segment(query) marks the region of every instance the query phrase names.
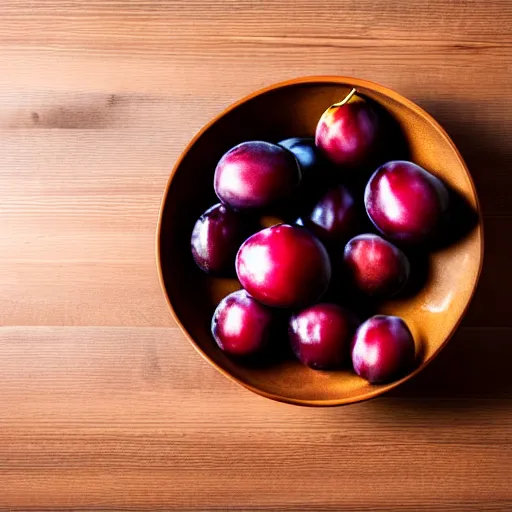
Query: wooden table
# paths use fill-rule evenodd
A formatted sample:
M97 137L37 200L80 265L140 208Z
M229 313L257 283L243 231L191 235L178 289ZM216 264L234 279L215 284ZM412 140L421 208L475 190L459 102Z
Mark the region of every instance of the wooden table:
M0 508L4 510L356 510L512 510L512 324L511 191L512 177L512 3L507 0L422 1L418 0L294 1L1 0L0 15ZM298 75L353 75L386 84L423 106L444 125L460 148L475 178L485 214L486 263L477 296L458 334L430 368L398 391L370 402L341 408L311 409L270 402L229 382L199 357L172 322L157 280L154 252L155 229L161 196L173 163L195 132L228 104L257 88Z

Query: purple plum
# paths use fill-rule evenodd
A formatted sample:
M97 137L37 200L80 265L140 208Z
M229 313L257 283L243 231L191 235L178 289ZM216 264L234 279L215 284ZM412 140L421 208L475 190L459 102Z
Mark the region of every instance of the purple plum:
M315 140L316 144L331 162L349 171L372 164L377 153L381 150L383 143L383 123L380 115L371 102L360 95L353 89L342 101L331 106L322 115L317 125Z
M274 319L272 310L255 300L244 290L239 290L225 297L218 305L213 316L211 328L213 336L217 344L226 353L236 356L248 356L261 352L268 344L271 336Z
M235 268L234 264L236 255L238 250L247 237L257 231L257 223L253 218L232 210L228 207L219 203L208 209L196 222L192 232L191 241L191 248L193 257L197 265L206 273L219 274L225 274L234 273Z
M442 181L421 167L409 161L391 161L378 168L369 180L365 190L365 205L368 216L379 231L392 240L409 243L423 243L434 237L448 208L449 202L449 196L448 191Z
M388 298L399 292L405 285L408 279L410 271L410 264L405 254L395 246L378 235L370 234L362 234L351 239L346 245L343 258L345 274L353 286L365 295L383 298Z
M269 306L288 308L305 306L318 300L327 289L331 274L331 266L329 257L325 248L321 242L304 228L285 224L281 224L264 229L253 235L243 243L236 257L236 268L238 277L242 285L255 299Z
M293 199L297 193L301 178L301 172L296 158L291 152L278 145L260 141L248 141L237 145L222 156L215 170L214 181L214 190L221 201L235 209L260 209L284 203Z
M348 189L341 184L328 190L311 209L308 213L300 218L299 224L303 225L322 241L327 245L337 245L343 247L347 240L356 233L359 226L359 218L358 211L354 197Z
M394 316L377 315L368 319L359 327L354 336L351 349L351 354L353 366L356 373L373 384L388 382L399 377L413 365L415 354L415 346L413 337L407 325L401 318Z
M316 369L331 369L340 367L350 356L350 346L354 332L358 324L357 320L352 313L337 305L329 303L319 303L297 313L292 316L289 323L289 337L292 348L298 359L304 364Z

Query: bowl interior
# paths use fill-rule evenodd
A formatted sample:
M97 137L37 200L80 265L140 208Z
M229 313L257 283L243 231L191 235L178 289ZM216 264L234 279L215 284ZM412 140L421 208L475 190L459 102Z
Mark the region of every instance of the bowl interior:
M186 334L204 356L219 369L247 387L266 396L293 403L328 405L355 402L378 394L397 384L373 386L349 371L322 372L312 370L291 359L264 367L243 365L225 356L217 347L210 334L210 320L217 303L227 294L240 287L236 279L223 279L206 276L194 264L190 251L190 236L194 223L203 211L218 201L213 190L214 169L222 154L235 145L246 140L264 140L276 142L291 136L312 136L319 118L328 106L344 97L354 85L361 93L377 101L397 122L407 142L411 160L439 176L477 212L478 203L470 176L459 154L443 130L419 108L392 91L366 81L341 79L305 79L274 87L243 100L206 126L190 144L176 165L162 207L160 222L158 253L161 277L166 294L176 319ZM482 232L480 220L472 229L457 241L430 254L428 264L428 280L415 296L388 301L378 311L403 317L413 332L417 345L418 358L417 371L433 358L457 326L473 294L481 266Z

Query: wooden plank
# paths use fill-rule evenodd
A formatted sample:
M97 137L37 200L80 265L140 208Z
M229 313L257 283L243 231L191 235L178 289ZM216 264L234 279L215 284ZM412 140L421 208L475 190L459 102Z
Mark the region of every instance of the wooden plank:
M3 416L3 421L11 421L19 415L29 421L37 420L29 413L32 407L39 407L38 400L45 397L50 401L55 420L62 414L61 403L55 398L89 401L88 392L102 399L115 400L131 393L155 391L157 398L167 399L173 392L196 393L207 399L219 393L229 395L229 401L248 396L248 392L230 383L199 356L177 328L111 327L2 327L0 331L0 360L2 371L1 411L10 413ZM423 399L438 398L441 392L446 399L469 398L512 398L512 387L507 370L512 351L511 328L480 328L462 327L435 361L411 382L392 392L393 396L415 397ZM70 411L59 419L64 422L82 418L83 410ZM130 415L132 411L118 411Z
M68 42L81 36L91 42L95 41L99 44L108 39L115 42L115 51L121 51L119 42L124 39L137 40L162 46L168 40L214 35L243 37L257 34L262 37L276 37L280 36L313 38L319 36L330 38L341 36L370 40L374 39L423 40L431 41L448 40L458 42L469 40L483 42L512 42L509 22L512 16L511 4L506 0L496 0L484 4L476 0L468 0L463 3L447 3L442 0L433 0L426 3L419 0L391 4L385 0L361 0L356 4L331 0L313 4L305 0L297 0L290 10L290 4L269 2L254 3L250 0L225 1L179 0L161 1L156 4L150 0L126 1L111 1L93 0L85 4L77 0L44 0L35 4L29 0L4 1L0 11L6 23L1 32L3 38L11 37L26 44L45 38L54 38ZM33 34L27 34L24 30L27 26L35 29ZM192 34L185 34L189 26L196 28ZM152 29L152 38L143 29Z
M344 408L314 409L279 404L257 396L233 384L203 361L175 328L34 328L0 329L0 366L2 370L2 393L0 397L0 506L11 509L139 509L208 510L214 509L331 510L355 509L440 510L439 503L452 510L489 510L512 505L506 477L512 452L512 393L506 370L512 348L505 340L510 330L464 329L441 358L408 386L387 397ZM489 349L498 366L478 354ZM468 379L477 368L480 360L479 383Z
M97 199L94 195L87 199L82 198L83 217L76 215L76 223L71 217L59 218L64 199L51 200L42 212L29 215L20 212L10 217L0 232L0 322L4 325L116 325L167 326L173 323L158 282L153 241L156 216L148 220L149 229L139 231L128 223L127 227L106 224L97 228L87 222L89 218L95 219ZM512 320L508 312L512 291L512 274L506 270L510 265L510 241L507 235L512 229L512 218L488 218L485 231L486 261L494 262L484 267L478 290L463 325L512 327ZM104 198L105 207L114 202ZM142 200L139 215L144 216ZM32 199L26 198L27 206ZM133 202L139 201L134 195Z

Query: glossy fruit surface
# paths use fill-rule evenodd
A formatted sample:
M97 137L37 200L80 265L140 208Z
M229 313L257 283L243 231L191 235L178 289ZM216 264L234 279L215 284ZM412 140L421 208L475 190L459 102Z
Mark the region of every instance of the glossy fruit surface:
M395 246L378 235L370 234L362 234L351 239L346 245L343 258L345 275L353 286L365 295L386 298L393 296L404 287L408 279L410 271L410 264L405 254Z
M221 201L235 209L259 209L284 202L292 198L296 192L300 182L301 176L299 165L294 155L279 145L261 141L247 141L236 146L223 155L216 167L214 178L214 190Z
M289 337L292 348L298 359L305 365L318 369L331 369L339 367L350 357L350 346L354 332L358 323L352 313L337 305L329 303L319 303L297 313L292 316L289 323Z
M412 365L415 355L415 344L411 333L407 325L401 318L394 316L377 315L368 319L358 328L354 337L351 350L352 361L355 372L360 376L366 379L371 383L385 383L403 375Z
M292 152L296 158L302 171L302 178L307 180L310 176L313 179L319 175L321 175L325 172L325 168L328 164L317 146L313 137L295 137L283 140L278 143L281 146Z
M374 157L382 147L382 120L370 101L356 93L351 93L339 103L333 105L324 112L317 125L315 140L316 144L331 162L346 169L352 169L365 166L372 162Z
M212 334L218 346L227 353L238 356L247 356L261 351L268 343L272 334L273 314L271 309L261 304L250 296L245 290L239 290L225 297L218 305L213 316L211 326Z
M256 220L233 210L220 203L208 209L196 222L192 232L191 241L191 248L194 261L204 272L216 274L226 274L233 273L235 268L234 264L237 251L246 238L257 230Z
M358 213L355 199L351 192L343 185L338 185L328 190L318 201L307 214L302 216L299 222L303 225L322 241L327 244L331 244L336 243L342 246L356 232L359 224Z
M435 235L444 214L448 209L449 197L446 187L439 179L421 167L411 162L405 161L391 161L378 168L369 180L365 190L365 205L367 213L374 225L387 237L397 241L410 242L422 242L426 241Z
M294 214L298 215L312 207L327 190L335 183L336 173L331 162L329 162L323 153L316 145L313 137L294 137L279 142L279 145L292 152L295 156L301 169L302 178L296 199L292 205Z
M236 258L236 268L238 277L243 287L257 300L270 306L281 307L298 307L307 305L319 299L327 289L331 274L331 264L325 248L321 242L304 228L281 224L263 230L251 236L241 247Z

